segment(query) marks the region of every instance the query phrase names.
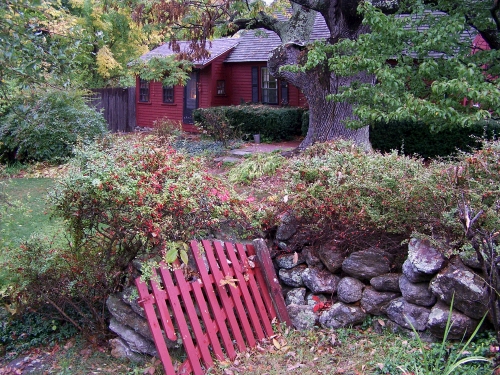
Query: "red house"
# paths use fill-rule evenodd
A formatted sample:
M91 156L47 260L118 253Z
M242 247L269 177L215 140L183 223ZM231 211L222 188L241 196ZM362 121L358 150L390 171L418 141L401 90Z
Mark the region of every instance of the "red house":
M306 99L299 89L285 81L271 76L267 67L269 53L282 42L275 33L264 30L257 31L248 31L239 37L214 39L209 47L210 57L196 62L190 78L185 86L164 87L161 82L150 82L137 78L136 89L136 111L137 125L143 127L152 127L155 120L166 117L172 120L182 122L184 131L196 131L193 122L193 109L205 107L235 105L243 103L259 103L273 105L307 106ZM175 53L165 44L142 56L143 60L156 56L167 56ZM322 18L318 16L317 26L313 35L313 39L327 38L330 34ZM180 42L181 51L187 47L187 42Z

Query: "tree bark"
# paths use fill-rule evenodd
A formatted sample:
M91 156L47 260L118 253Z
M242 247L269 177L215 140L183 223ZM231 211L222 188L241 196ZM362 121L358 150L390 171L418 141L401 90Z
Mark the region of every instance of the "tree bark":
M368 126L358 129L350 129L345 127L344 120L353 118L352 108L351 104L335 102L327 99L327 95L338 93L341 88L350 85L353 80L374 83L374 78L367 75L360 75L356 77L347 78L339 77L320 66L312 70L297 73L286 71L280 71L280 67L300 63L305 57L305 53L299 45L287 44L279 47L275 50L268 61L268 66L272 75L284 79L300 89L306 97L309 105L309 127L307 135L298 148L303 149L317 142L323 142L334 139L341 139L350 140L367 150L371 149Z

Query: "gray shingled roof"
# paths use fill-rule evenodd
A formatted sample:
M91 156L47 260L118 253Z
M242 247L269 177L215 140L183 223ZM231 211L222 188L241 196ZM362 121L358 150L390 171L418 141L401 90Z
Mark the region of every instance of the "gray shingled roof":
M276 33L263 29L256 30L250 30L244 31L240 38L240 42L226 59L225 62L230 62L267 61L272 50L281 44L281 40ZM311 37L312 40L327 39L330 35L328 28L322 16L318 13L316 17L315 24Z
M209 58L194 61L195 65L203 67L222 54L234 48L224 62L230 62L267 61L272 50L281 44L281 40L275 32L262 29L256 30L245 30L239 37L215 39L211 41L211 46L207 45L208 49L211 54ZM314 29L311 35L312 40L326 39L330 35L326 24L322 16L318 13L316 19ZM175 54L167 43L141 56L141 58L146 60L155 57L163 57ZM189 42L181 41L179 44L181 51L189 52Z
M245 31L239 38L240 41L237 46L228 56L224 62L230 62L267 61L270 53L273 49L280 45L281 41L277 34L271 31L262 29Z
M239 42L239 38L221 38L219 39L215 39L211 41L207 41L207 48L210 54L208 58L201 59L194 61L194 64L200 66L204 66L208 64L216 58L222 54L230 50L236 46ZM141 56L141 59L147 60L153 57L165 57L176 53L169 47L168 43L166 43ZM186 52L190 52L189 43L190 42L182 41L178 43L181 51Z

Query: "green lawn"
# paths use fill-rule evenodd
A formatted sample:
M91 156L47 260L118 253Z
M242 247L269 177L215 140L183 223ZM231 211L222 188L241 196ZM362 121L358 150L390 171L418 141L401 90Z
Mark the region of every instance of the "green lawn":
M0 201L2 212L0 219L0 262L5 261L5 257L9 254L8 248L17 247L21 241L29 239L32 234L39 233L48 237L56 243L63 241L63 228L60 220L50 219L46 202L47 193L55 185L55 180L48 178L14 178L7 181L0 181L0 193L4 194L8 197L9 206L4 202ZM6 280L12 280L13 275L7 275L4 271L0 270L0 285L5 283Z
M0 229L2 245L15 244L21 240L29 238L34 232L43 233L49 236L59 235L61 225L60 221L50 219L46 204L46 197L49 190L53 187L55 183L53 179L45 178L17 178L6 182L0 188L9 198L9 202L14 202L14 206L7 208L6 214L1 218Z

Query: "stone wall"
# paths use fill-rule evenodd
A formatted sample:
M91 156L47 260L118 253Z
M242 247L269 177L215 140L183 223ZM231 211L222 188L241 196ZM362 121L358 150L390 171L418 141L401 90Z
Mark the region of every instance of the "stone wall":
M437 337L443 337L453 298L452 321L453 325L448 338L457 339L472 334L481 319L487 311L488 301L487 286L479 271L473 268L477 263L469 262L467 267L458 256L450 260L446 259L426 241L411 239L408 245L408 256L401 266L395 264L394 255L376 248L354 252L346 257L332 249L306 246L293 252L287 252L287 241L291 241L295 232L293 220L287 219L278 229L275 242L282 251L274 256L274 263L285 293L285 299L292 322L297 329L309 329L318 324L323 327L337 328L361 324L369 314L376 316L382 315L387 317L395 328L414 329L418 331L426 331Z

